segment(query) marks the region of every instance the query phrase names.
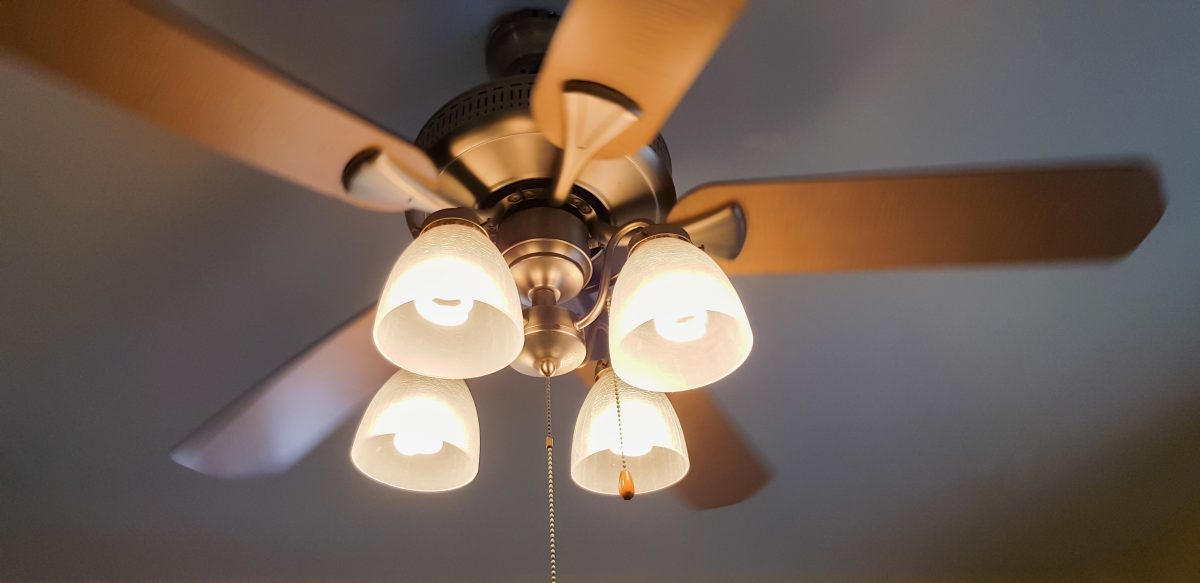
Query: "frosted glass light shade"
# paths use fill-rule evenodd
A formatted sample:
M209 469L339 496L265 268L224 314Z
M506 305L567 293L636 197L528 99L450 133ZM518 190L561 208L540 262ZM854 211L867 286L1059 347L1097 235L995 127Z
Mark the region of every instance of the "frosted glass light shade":
M571 452L571 478L582 488L601 494L618 495L618 480L621 469L621 437L618 433L616 401L613 382L619 386L621 409L621 427L627 463L638 493L645 493L665 488L677 482L687 474L690 464L683 432L676 413L665 394L633 388L608 369L603 371L585 399L574 429Z
M375 344L381 353L400 368L436 378L463 379L487 375L509 365L521 351L523 344L523 319L516 285L506 263L492 242L475 227L458 224L445 224L426 230L404 251L391 272L381 297L374 327Z
M387 381L370 403L358 428L351 451L352 462L362 473L375 480L393 487L414 491L435 492L458 488L472 481L478 472L480 443L478 417L473 399L464 381L424 377L401 369Z
M609 347L612 367L618 376L634 386L648 390L666 392L687 390L711 384L737 369L749 355L753 342L753 336L744 308L736 291L720 267L705 253L687 241L672 237L660 237L642 242L634 249L615 286L611 305Z

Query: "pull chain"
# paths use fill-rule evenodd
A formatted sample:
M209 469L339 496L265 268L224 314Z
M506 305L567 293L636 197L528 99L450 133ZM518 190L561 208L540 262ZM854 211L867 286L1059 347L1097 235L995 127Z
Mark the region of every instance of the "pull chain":
M551 377L547 374L545 378L546 424L547 477L548 487L549 547L549 561L550 583L557 583L557 575L555 531L554 485L553 464L553 450L554 442L552 432L551 403Z
M621 471L618 478L618 494L625 500L631 500L635 494L635 488L632 475L627 466L625 447L623 433L623 425L619 385L615 373L609 373L615 400L617 425L621 464Z
M609 374L610 378L611 384L615 398L616 415L622 471L627 471L627 466L625 448L623 437L623 430L620 395L619 386L616 380L615 374Z

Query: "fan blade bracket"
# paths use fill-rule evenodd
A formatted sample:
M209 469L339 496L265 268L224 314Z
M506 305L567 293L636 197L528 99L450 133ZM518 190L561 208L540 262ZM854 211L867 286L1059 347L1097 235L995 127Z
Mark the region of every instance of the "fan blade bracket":
M564 121L564 131L558 173L551 202L555 206L562 206L567 202L571 188L586 165L608 144L638 120L640 111L635 103L623 94L606 86L588 81L571 80L564 83L562 97L562 110Z
M382 208L394 211L407 211L412 210L432 212L457 206L403 169L385 152L378 148L367 148L357 154L348 162L342 175L342 183L348 197L364 206Z
M733 260L739 256L747 238L747 225L745 212L738 202L731 202L712 211L689 218L670 222L684 229L688 234L692 242L711 255L726 260Z
M373 305L314 344L207 420L170 452L171 459L180 465L203 474L226 479L241 479L281 474L290 469L349 418L360 413L374 393L397 369L375 350L372 333L375 311Z
M710 0L703 2L688 0L573 0L562 16L541 65L531 99L532 115L548 141L563 146L568 120L563 110L562 92L566 91L565 81L582 79L615 89L636 102L641 110L638 119L601 147L595 156L602 159L630 156L652 141L685 93L692 85L740 14L746 0Z

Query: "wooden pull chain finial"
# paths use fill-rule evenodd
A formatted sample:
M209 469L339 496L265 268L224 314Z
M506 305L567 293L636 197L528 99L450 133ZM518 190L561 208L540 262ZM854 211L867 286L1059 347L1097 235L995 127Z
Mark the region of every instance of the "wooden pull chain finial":
M631 500L635 494L635 488L631 472L627 469L623 469L620 473L618 488L620 496L625 500Z

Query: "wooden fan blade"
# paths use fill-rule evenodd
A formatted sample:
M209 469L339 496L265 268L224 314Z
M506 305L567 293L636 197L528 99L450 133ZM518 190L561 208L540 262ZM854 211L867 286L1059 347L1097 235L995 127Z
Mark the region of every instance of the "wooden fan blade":
M568 81L590 81L614 89L633 101L640 111L640 118L598 152L597 157L606 158L630 155L651 142L712 55L740 13L745 0L573 0L558 25L542 64L531 98L532 115L550 142L562 147L563 141L562 107L564 84Z
M770 472L733 423L710 396L707 388L666 394L676 411L683 429L691 465L689 472L674 488L687 504L700 509L712 509L732 505L750 498L770 480ZM575 372L587 388L595 383L595 361L584 364Z
M745 214L746 241L737 259L721 263L730 273L745 274L839 271L949 265L1076 260L1112 260L1131 253L1159 221L1165 206L1155 172L1136 162L918 175L806 178L703 185L684 197L670 212L670 222L681 223L736 202Z
M374 347L372 332L375 310L372 306L315 344L209 419L170 453L172 459L181 465L202 473L223 478L242 478L276 474L286 471L306 455L349 417L362 411L371 397L396 370Z
M436 168L421 150L275 73L123 2L111 0L61 1L0 2L0 42L7 52L112 102L165 129L195 141L219 153L325 195L363 206L369 204L346 198L341 179L346 165L358 152L377 147L412 178L432 189L436 184Z

